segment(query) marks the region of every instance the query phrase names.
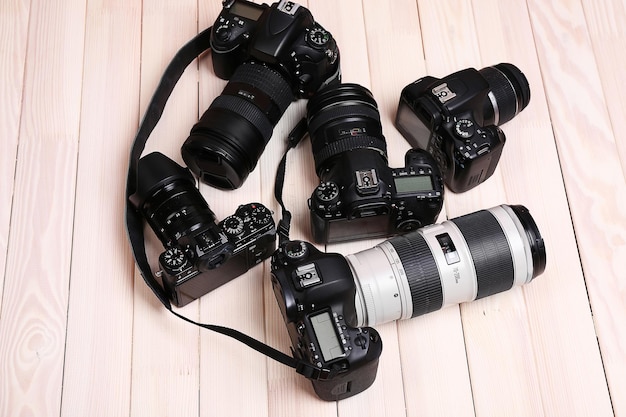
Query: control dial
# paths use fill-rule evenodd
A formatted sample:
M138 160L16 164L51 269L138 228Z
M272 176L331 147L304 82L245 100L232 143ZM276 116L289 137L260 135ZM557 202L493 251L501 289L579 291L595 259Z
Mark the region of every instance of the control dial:
M167 250L163 253L162 258L163 265L169 269L173 271L178 271L182 269L186 262L186 258L184 252L179 248L175 247Z
M225 232L230 235L238 235L243 232L244 226L244 221L238 216L233 215L228 217L223 221L222 225Z
M251 213L251 217L256 224L263 225L268 224L272 220L271 213L267 208L259 206L254 206Z

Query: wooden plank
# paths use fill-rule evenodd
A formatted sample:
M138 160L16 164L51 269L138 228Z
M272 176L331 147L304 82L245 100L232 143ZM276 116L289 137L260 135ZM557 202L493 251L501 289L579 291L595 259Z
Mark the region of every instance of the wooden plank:
M137 2L107 1L89 1L86 18L85 60L77 182L77 195L75 209L70 291L74 296L70 298L63 386L62 416L127 415L130 406L133 309L133 279L134 265L124 229L124 205L119 202L125 188L130 140L134 135L138 118L139 94L139 68L141 25L141 7Z
M368 63L368 48L362 1L344 1L339 3L310 3L311 11L318 21L333 34L337 41L341 56L342 82L358 84L372 90L372 81ZM397 328L394 322L377 328L383 341L384 350L380 358L376 379L372 386L359 395L339 402L337 410L339 416L364 415L381 415L387 413L391 415L403 414L405 410L401 370L399 358ZM359 241L326 245L326 252L336 252L345 255L369 248L383 239L368 239ZM307 210L301 221L309 222L310 215ZM313 188L306 190L305 201L309 198ZM320 182L313 174L315 185ZM311 158L312 154L306 155Z
M313 415L337 416L337 407L335 403L321 401L314 392L310 381L295 372L295 370L269 360L267 366L268 414L272 416L292 416L300 413L304 410ZM309 141L305 139L288 156L283 195L284 203L292 215L290 238L311 241L307 201L310 194L317 184ZM290 106L277 126L264 154L260 173L263 186L263 201L272 206L277 222L281 217L281 210L273 195L277 166L286 148L286 138L291 130L306 113L306 100L298 100ZM271 286L269 265L265 265L264 278L265 331L267 343L286 353L290 352L291 343ZM315 20L335 36L336 28L329 24L328 19L319 15L313 4L308 5L305 0L299 4L309 8Z
M2 149L0 156L0 228L0 270L4 272L0 278L0 309L2 305L2 295L7 255L14 184L16 160L22 103L24 69L26 57L30 2L17 0L4 2L0 6L0 48L3 58L0 62L0 124L3 128Z
M268 414L267 369L265 356L238 342L212 332L202 331L200 342L200 415L240 416L247 415L263 416ZM264 265L257 265L232 281L201 298L200 303L200 317L202 322L224 325L241 331L261 341L265 341L264 322L264 301L263 292L266 269ZM200 189L220 221L234 213L240 204L261 203L270 207L272 200L264 195L264 185L261 180L261 168L265 163L266 151L240 189L224 191L203 184ZM210 54L199 61L200 75L200 96L198 112L201 116L213 101L222 91L227 82L214 75ZM199 31L212 25L222 9L221 2L201 2L200 7ZM232 401L233 395L243 396L245 401ZM232 259L228 262L237 262L241 260ZM271 141L279 139L272 137Z
M17 155L10 238L8 245L0 329L0 378L3 382L0 391L0 415L57 415L60 411L73 220L83 55L85 1L77 0L66 2L53 1L31 5L30 16L19 137L19 151ZM17 15L17 29L26 22Z
M537 48L544 84L549 91L547 98L569 202L594 320L595 329L602 352L606 375L610 385L615 414L624 415L624 402L622 396L625 386L626 362L623 355L626 335L623 330L626 326L626 302L623 296L623 268L621 260L626 252L626 205L624 171L619 155L622 139L618 130L620 118L610 106L621 106L612 96L616 93L612 88L604 89L598 69L599 64L608 69L603 71L604 82L611 82L610 74L624 66L621 53L609 58L602 52L600 61L595 58L590 32L594 33L596 46L601 42L598 33L620 33L611 29L611 21L623 14L623 6L600 5L583 8L579 3L557 2L548 7L529 1L529 7L534 34L542 39ZM590 393L604 393L602 369L596 369L594 390L586 390L587 404L594 404L589 399ZM598 402L607 415L611 410L607 397L603 402L595 401L593 413L600 416ZM590 166L601 167L601 176L589 170ZM599 25L605 28L600 32ZM611 121L619 123L612 126Z
M598 216L599 211L594 209L594 219L601 219L604 224L601 228L605 234L604 247L610 250L611 258L598 257L594 259L593 252L589 255L591 243L586 244L582 257L586 276L596 277L588 283L595 325L614 410L616 416L626 416L626 398L622 393L626 391L626 301L623 280L623 260L626 256L624 201L624 179L606 177L606 185L611 184L611 191L617 198L612 204L610 217L604 214ZM626 87L623 81L623 69L626 63L623 53L626 49L626 33L623 23L626 18L626 8L623 2L617 1L593 2L583 0L582 5L601 84L613 135L613 144L599 152L610 152L611 157L620 156L622 177L626 176L626 141L623 136L626 131ZM612 170L608 175L619 175L619 166L615 161ZM577 225L589 222L580 216ZM602 253L602 249L592 244L596 252ZM581 226L587 229L585 233L591 233L590 226ZM598 160L604 161L605 157L598 154ZM597 82L587 87L597 87ZM616 209L620 210L621 215L615 213ZM590 123L598 123L590 119ZM589 137L588 141L596 140ZM609 275L603 275L609 270ZM602 171L605 176L603 163Z
M506 415L509 409L516 415L542 415L540 396L536 389L536 372L533 366L532 346L527 321L523 295L521 291L510 292L462 306L461 313L463 333L467 355L475 415ZM482 68L479 45L476 33L479 25L475 20L475 14L482 14L486 19L493 18L492 10L481 3L474 11L470 1L453 1L435 5L428 2L420 2L419 7L428 73L438 78L468 67ZM447 214L450 218L484 209L507 202L500 166L491 178L476 188L461 194L447 193L445 197ZM495 362L499 366L490 366ZM499 394L493 395L495 389Z
M199 328L185 324L165 310L145 284L137 272L135 278L132 367L132 382L130 416L197 415L199 399ZM142 28L140 116L142 116L166 66L180 47L196 34L197 22L197 3L193 1L170 2L154 0L143 3ZM172 93L160 122L156 127L146 147L146 153L157 149L182 165L180 147L190 127L197 119L197 68L191 66L185 73ZM164 250L151 231L148 235L148 256L156 267L157 255ZM192 303L177 311L193 319L198 319L199 303Z
M398 334L405 402L408 415L462 415L473 416L473 406L459 311L455 308L444 312L399 323ZM405 86L426 74L417 4L413 1L406 1L389 3L382 1L363 3L365 16L368 54L373 93L379 105L384 132L388 144L389 164L393 167L404 167L404 154L411 146L396 129L394 124L400 93ZM440 218L445 219L445 210L442 211Z
M547 168L556 166L556 157L548 128L543 132L532 118L526 140L509 141L499 168L502 172L476 189L476 199L491 199L496 194L503 198L502 189L506 188L506 201L524 203L530 208L544 233L551 259L569 259L568 272L558 273L550 261L545 276L523 289L524 299L514 291L464 306L462 310L474 397L477 413L500 414L506 409L514 409L516 414L537 415L543 410L546 414L584 415L586 404L601 404L597 414L607 413L606 391L602 389L603 377L596 371L601 370L581 274L576 269L576 252L571 226L566 218L553 219L548 215L553 207L567 207L558 171ZM478 34L479 48L463 44L463 39L445 40L449 45L464 45L455 52L462 57L468 57L460 51L473 51L470 56L478 59L478 51L483 56L482 66L513 59L528 72L531 85L541 87L542 83L533 72L533 55L527 45L534 41L530 36L524 41L518 34L531 32L524 5L510 2L474 5L472 14L476 20L474 31ZM518 118L503 128L511 138L516 136L515 125L524 121L525 114L532 110L530 105ZM563 386L563 381L571 381L584 379L588 385L579 391L576 385ZM491 390L480 391L490 384L499 390L495 399ZM489 358L499 366L486 370L485 360ZM533 105L542 92L533 87ZM481 346L479 341L493 339L493 344ZM454 198L455 207L463 207L460 199ZM504 173L504 184L497 184L499 176ZM554 310L565 312L556 319ZM544 331L544 322L554 320ZM596 400L590 402L588 390ZM510 381L511 373L516 376L516 381ZM463 5L456 5L455 10L462 10ZM424 35L426 45L432 43ZM459 24L450 24L458 31ZM571 337L578 341L572 345ZM533 387L538 383L541 391ZM494 31L503 34L495 37ZM526 60L523 51L529 52ZM545 122L547 112L542 112ZM572 276L577 278L572 286ZM570 237L563 243L563 236ZM540 190L535 184L543 184ZM533 141L534 147L526 146ZM444 30L438 32L457 33ZM485 352L485 346L492 348ZM531 364L536 361L535 370Z

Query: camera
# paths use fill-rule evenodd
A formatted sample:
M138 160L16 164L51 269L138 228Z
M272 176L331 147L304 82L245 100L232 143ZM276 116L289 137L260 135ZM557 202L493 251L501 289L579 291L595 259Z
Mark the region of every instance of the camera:
M166 249L159 257L160 275L165 290L174 305L181 307L235 278L270 256L276 247L276 230L271 211L260 203L252 203L239 206L235 213L216 225L216 217L196 186L193 174L161 153L153 152L139 159L137 191L129 197L132 204L142 215Z
M187 165L203 182L221 189L239 188L256 165L276 125L291 102L299 98L308 98L319 89L340 80L339 52L333 36L316 22L308 9L296 3L283 0L270 6L242 0L223 1L223 9L212 27L210 41L214 71L218 77L229 81L222 92L193 127L181 150L183 159Z
M482 298L528 283L545 270L546 254L544 242L533 218L527 209L520 205L502 205L482 210L390 238L374 247L345 257L338 254L315 252L307 244L299 244L307 250L293 251L295 255L286 255L290 262L277 262L276 257L272 257L273 283L282 287L274 291L283 309L289 307L284 315L297 325L296 312L306 298L299 293L293 294L293 286L308 294L329 282L339 287L339 281L345 281L345 287L355 287L354 298L345 296L330 303L323 299L324 290L315 301L315 308L322 309L328 304L344 303L341 310L347 327L352 328L376 325L399 319L407 319L438 310L447 306Z
M348 323L356 322L354 303L356 292L354 281L345 278L352 276L349 267L341 255L321 253L311 244L299 241L288 241L281 245L272 257L272 286L291 339L294 357L311 364L319 370L318 375L310 378L316 394L323 400L334 401L350 397L368 388L375 380L383 342L376 330L367 327L355 328Z
M500 158L506 138L499 126L512 119L529 104L530 90L526 76L515 66L507 62L477 70L469 67L440 79L429 76L419 79L402 90L395 122L397 128L414 148L424 149L432 154L441 168L447 187L454 192L464 192L482 183L492 175Z
M444 191L443 180L436 162L428 152L419 149L409 150L405 156L405 166L400 168L390 168L387 162L386 141L383 135L377 104L369 90L357 84L343 84L325 88L312 97L307 104L307 120L315 167L320 183L313 192L309 200L311 227L314 240L319 243L332 243L355 239L372 238L411 231L425 225L434 223L442 208Z

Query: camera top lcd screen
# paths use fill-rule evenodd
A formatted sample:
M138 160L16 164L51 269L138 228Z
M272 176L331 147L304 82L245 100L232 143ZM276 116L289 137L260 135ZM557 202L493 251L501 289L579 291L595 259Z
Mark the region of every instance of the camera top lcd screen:
M310 317L310 320L321 350L325 362L344 356L344 352L336 333L335 326L330 314L328 312L324 312Z
M433 190L433 183L430 175L419 175L415 176L394 177L394 181L397 193L415 193L420 192L429 191Z
M240 16L244 18L252 20L257 21L262 14L264 9L259 7L255 7L245 4L246 3L235 2L230 9L230 12L235 15Z

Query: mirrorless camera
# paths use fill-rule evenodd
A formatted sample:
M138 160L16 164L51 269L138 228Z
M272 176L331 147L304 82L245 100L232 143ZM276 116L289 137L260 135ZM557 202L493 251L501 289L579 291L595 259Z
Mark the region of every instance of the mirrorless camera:
M298 98L308 98L319 89L340 80L339 52L333 36L316 22L308 9L293 2L283 0L270 6L242 0L228 0L223 2L223 9L212 27L211 44L213 66L216 76L230 81L192 129L190 135L182 147L182 156L188 167L203 181L217 188L232 189L240 187L255 166L271 136L274 128L291 102Z
M505 140L504 132L498 127L514 117L528 105L530 98L530 89L526 76L515 66L507 62L479 70L468 68L439 79L430 76L424 77L405 87L402 91L395 123L397 128L414 148L424 149L432 154L441 168L446 185L452 192L464 192L482 183L492 175L500 158Z
M284 255L272 257L272 270L275 293L288 325L297 327L304 316L314 309L307 304L309 294L320 292L314 300L315 311L339 309L348 329L375 325L401 319L407 319L438 310L447 306L482 298L528 283L545 270L546 256L544 242L534 220L527 209L520 205L501 205L421 228L403 235L393 237L369 249L345 257L338 254L317 252L309 245L299 242L292 242L289 247L282 247ZM328 282L346 289L340 298L333 298L335 293L323 291ZM341 338L341 333L334 327L326 333ZM299 333L293 333L292 341L296 347ZM307 327L307 331L316 335L317 329Z
M386 141L383 135L377 104L369 90L357 84L342 84L325 88L312 97L307 104L307 121L316 171L321 182L313 192L309 201L311 224L314 241L322 243L332 243L355 239L381 237L417 229L422 226L434 223L443 205L443 181L437 164L428 152L417 149L408 151L405 156L405 166L400 168L390 168L387 162Z
M293 356L312 365L320 371L310 378L315 391L322 400L333 401L347 398L368 388L375 381L382 344L380 336L374 329L366 327L356 328L349 324L357 321L354 303L356 288L353 280L347 278L352 277L349 267L341 255L321 253L313 245L299 241L288 241L280 246L272 258L272 286L291 339Z
M153 152L139 159L137 191L129 199L146 220L166 249L159 257L160 274L164 288L173 304L181 307L235 278L270 256L276 247L276 230L271 211L259 203L242 204L233 214L216 225L216 217L196 187L194 178L190 172L161 153Z

